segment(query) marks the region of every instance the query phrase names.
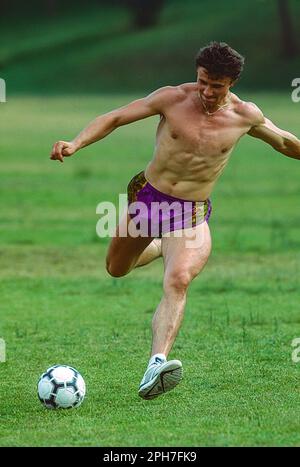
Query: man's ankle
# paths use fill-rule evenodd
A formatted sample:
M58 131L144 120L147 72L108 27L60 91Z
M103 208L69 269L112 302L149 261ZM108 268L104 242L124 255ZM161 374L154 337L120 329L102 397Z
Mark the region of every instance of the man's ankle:
M154 364L159 364L163 363L167 361L165 354L159 353L152 355L149 361L148 367Z

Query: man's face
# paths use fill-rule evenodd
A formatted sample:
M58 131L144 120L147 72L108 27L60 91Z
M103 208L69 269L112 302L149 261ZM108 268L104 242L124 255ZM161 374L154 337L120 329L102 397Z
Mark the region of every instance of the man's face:
M234 83L232 79L229 77L213 78L209 76L207 70L203 67L199 67L197 71L197 81L199 93L204 103L208 106L212 106L220 103L224 99L228 92L230 88Z

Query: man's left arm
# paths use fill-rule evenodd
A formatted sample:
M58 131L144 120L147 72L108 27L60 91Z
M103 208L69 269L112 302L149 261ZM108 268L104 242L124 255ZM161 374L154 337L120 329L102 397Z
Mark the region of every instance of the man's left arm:
M252 126L248 133L249 135L262 140L269 144L277 151L289 157L300 160L300 140L294 135L277 127L268 119L264 117L262 113L261 113L258 120L256 124Z

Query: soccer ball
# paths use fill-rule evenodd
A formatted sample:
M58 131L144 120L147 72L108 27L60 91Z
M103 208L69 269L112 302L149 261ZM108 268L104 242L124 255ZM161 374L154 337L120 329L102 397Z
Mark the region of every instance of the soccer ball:
M49 409L62 408L74 408L79 406L85 397L86 389L84 380L80 373L74 368L67 365L56 365L47 369L47 371L42 374L38 382L38 396L43 405Z

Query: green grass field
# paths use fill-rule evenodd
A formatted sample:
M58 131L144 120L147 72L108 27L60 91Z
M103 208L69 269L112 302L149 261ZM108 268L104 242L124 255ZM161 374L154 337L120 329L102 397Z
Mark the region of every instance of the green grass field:
M282 52L280 23L276 1L256 0L216 0L212 2L208 0L166 0L157 25L153 28L142 30L134 29L127 8L91 5L87 8L71 8L65 13L52 18L40 12L39 16L19 15L3 20L1 26L0 57L0 76L6 79L9 93L54 94L75 93L97 94L106 92L133 93L148 92L166 84L175 84L195 79L194 58L199 49L212 40L225 41L246 57L245 71L238 86L245 89L255 89L260 88L285 90L290 87L292 79L299 75L300 61L299 55L287 61ZM289 0L290 11L296 39L300 38L300 5L298 0ZM250 19L255 23L255 29Z
M213 239L213 253L207 266L190 288L184 322L170 356L182 360L184 367L184 380L175 390L153 401L142 401L136 392L148 360L151 338L151 318L162 292L162 264L159 260L120 279L111 278L105 271L104 263L108 240L96 237L96 205L103 200L118 202L118 193L124 193L129 179L143 168L152 154L157 117L121 128L104 140L83 150L63 164L48 160L53 141L71 138L95 116L130 101L134 96L125 95L120 97L79 96L54 98L16 97L1 105L1 147L0 314L0 335L7 343L7 361L0 364L0 446L261 446L300 446L300 366L291 361L291 341L300 334L299 295L300 252L299 228L300 162L280 155L259 141L246 137L240 142L212 197L213 211L210 225ZM39 376L47 367L58 363L74 365L84 376L87 386L87 398L79 409L68 411L48 411L37 401L36 386ZM275 123L299 135L299 104L293 104L287 94L257 94L240 96L255 101Z

